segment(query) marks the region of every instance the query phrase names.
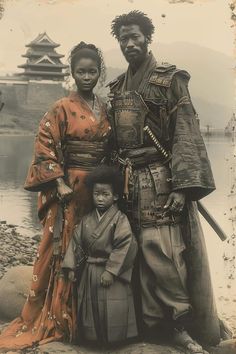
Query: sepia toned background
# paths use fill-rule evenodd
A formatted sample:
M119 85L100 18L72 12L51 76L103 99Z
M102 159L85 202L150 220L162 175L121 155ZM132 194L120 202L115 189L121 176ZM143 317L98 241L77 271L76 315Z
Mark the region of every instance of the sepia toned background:
M236 329L236 308L235 259L234 229L236 217L235 186L236 178L234 136L231 124L229 134L225 135L225 128L235 112L235 80L234 76L235 58L234 38L235 34L233 11L226 0L118 0L8 0L2 1L2 17L0 21L0 78L23 71L16 67L26 62L22 56L26 51L25 45L35 39L39 33L46 32L51 39L60 45L58 52L66 56L61 60L66 64L70 49L81 40L95 44L102 49L107 67L107 81L113 79L126 68L126 64L120 52L118 44L110 34L110 23L115 16L136 9L141 10L151 17L156 28L150 48L158 60L172 63L189 71L191 75L190 90L193 102L199 116L201 128L212 165L217 187L216 191L202 201L228 235L228 241L222 242L211 228L202 220L208 251L213 281L219 312ZM0 220L16 225L22 234L31 236L41 232L36 213L36 195L23 190L23 185L29 163L32 157L34 128L27 130L27 125L37 127L40 116L24 117L19 115L18 122L11 126L8 122L7 112L4 107L0 114ZM21 118L25 123L25 129L19 129ZM41 106L42 111L47 111L48 107Z

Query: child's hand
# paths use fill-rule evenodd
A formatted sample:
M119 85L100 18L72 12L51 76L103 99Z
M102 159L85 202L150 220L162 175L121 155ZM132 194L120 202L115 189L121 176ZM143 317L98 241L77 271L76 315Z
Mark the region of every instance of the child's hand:
M73 282L76 280L75 277L75 272L73 270L69 270L68 275L68 279Z
M101 276L101 285L105 287L108 287L113 284L114 280L114 278L113 274L109 273L111 272L106 271L105 270Z

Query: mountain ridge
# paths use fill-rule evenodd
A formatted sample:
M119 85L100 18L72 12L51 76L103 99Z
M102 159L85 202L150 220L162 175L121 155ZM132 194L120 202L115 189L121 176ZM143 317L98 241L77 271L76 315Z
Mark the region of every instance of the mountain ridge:
M210 124L213 128L222 129L225 127L233 112L235 107L235 97L234 76L233 69L235 65L234 58L218 51L186 42L176 42L171 44L161 43L157 44L153 42L151 49L155 57L161 57L161 62L168 62L186 70L190 73L191 77L189 85L191 95L202 125ZM104 52L104 57L107 64L107 83L126 70L127 64L122 56L119 46L117 49L113 49Z

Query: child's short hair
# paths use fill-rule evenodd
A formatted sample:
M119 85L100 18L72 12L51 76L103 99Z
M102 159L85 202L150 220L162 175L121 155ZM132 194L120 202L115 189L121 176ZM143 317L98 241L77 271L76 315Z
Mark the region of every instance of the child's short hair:
M85 179L85 183L88 188L92 189L95 184L98 183L104 184L108 184L112 185L113 193L118 195L120 199L123 195L123 187L124 187L122 175L118 168L116 167L109 166L105 165L101 165L92 170L92 172L87 175Z

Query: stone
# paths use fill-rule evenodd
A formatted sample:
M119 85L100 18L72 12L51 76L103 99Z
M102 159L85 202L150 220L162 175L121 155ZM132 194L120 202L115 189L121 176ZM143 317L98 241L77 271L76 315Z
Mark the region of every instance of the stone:
M75 348L76 347L71 345L58 342L53 342L43 345L42 345L38 348L39 350L38 352L41 354L52 354L57 353L74 354L78 354L78 353L82 354L83 352L79 350L79 348L78 346L76 350Z
M87 345L77 346L64 343L57 342L53 342L38 347L40 354L52 354L56 353L75 354L145 354L143 353L152 354L156 353L161 354L184 354L184 352L170 346L152 344L150 343L142 343L142 342L130 344L116 345L112 345L111 347L105 348L99 347L99 345Z
M40 241L42 237L41 234L37 234L35 235L31 238L35 241L39 242Z
M0 281L0 318L6 320L12 320L20 315L23 306L26 300L27 295L29 291L30 282L32 277L33 268L30 266L17 266L11 268L7 270L3 277Z
M102 348L97 345L92 346L87 344L77 346L65 343L57 342L53 342L37 347L38 351L37 354L52 354L57 353L80 354L156 354L154 353L163 354L184 354L185 352L175 347L168 345L162 345L150 343L146 343L140 342L130 344L116 345L106 348ZM236 352L235 348L236 343L235 339L233 340L223 341L219 346L215 347L207 348L210 354L235 354Z
M236 354L236 339L229 339L231 340L226 340L222 341L219 345L215 347L207 348L209 353L212 354Z

